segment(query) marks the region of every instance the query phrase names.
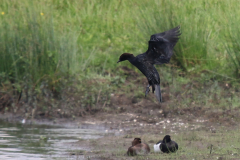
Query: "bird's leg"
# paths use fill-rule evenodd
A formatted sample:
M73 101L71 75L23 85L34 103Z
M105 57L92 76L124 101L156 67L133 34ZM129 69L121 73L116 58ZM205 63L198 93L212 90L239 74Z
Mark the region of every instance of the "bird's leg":
M150 85L148 83L148 86L146 88L145 97L146 97L150 90Z
M155 90L155 86L153 85L152 85L152 92L153 94Z

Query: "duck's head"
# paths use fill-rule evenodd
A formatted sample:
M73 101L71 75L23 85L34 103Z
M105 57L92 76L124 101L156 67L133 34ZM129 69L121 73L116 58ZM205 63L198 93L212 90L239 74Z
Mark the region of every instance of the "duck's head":
M139 138L135 138L132 142L132 146L134 146L141 143L141 139Z
M129 53L124 53L119 57L119 61L116 63L123 61L128 60L134 57L134 55Z
M163 140L163 142L167 143L171 141L171 139L170 135L166 135Z

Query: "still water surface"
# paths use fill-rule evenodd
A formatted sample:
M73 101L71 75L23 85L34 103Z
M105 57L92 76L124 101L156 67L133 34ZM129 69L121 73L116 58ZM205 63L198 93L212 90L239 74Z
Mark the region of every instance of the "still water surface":
M96 139L102 137L105 133L104 127L100 126L86 125L76 126L72 126L65 125L64 127L60 126L52 125L42 125L30 124L12 123L0 121L0 160L31 160L54 159L85 159L80 157L75 157L68 153L75 150L88 150L88 148L84 148L84 146L77 147L72 145L71 146L72 142L76 142L80 139Z

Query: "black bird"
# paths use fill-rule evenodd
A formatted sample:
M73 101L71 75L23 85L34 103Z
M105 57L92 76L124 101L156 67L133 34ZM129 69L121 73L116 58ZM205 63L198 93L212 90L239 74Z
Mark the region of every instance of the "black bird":
M174 141L172 141L170 136L168 135L167 135L162 139L164 140L161 140L154 145L154 150L155 152L159 152L160 150L165 153L174 152L178 150L178 144Z
M180 26L177 27L172 29L164 32L152 35L149 42L148 50L144 53L134 57L134 55L129 53L123 53L120 57L118 62L124 61L127 60L132 64L138 68L147 78L149 84L148 85L146 89L145 96L147 96L147 95L150 90L150 86L152 86L152 92L156 91L156 96L158 101L162 103L162 98L160 88L160 78L158 73L155 67L154 68L154 64L158 64L169 63L171 57L172 57L173 53L173 49L176 44L178 41L180 34L181 36L180 30Z

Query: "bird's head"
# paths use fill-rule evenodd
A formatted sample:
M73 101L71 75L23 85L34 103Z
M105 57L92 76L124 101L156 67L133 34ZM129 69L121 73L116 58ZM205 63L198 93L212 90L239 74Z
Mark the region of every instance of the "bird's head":
M132 146L134 146L140 143L141 143L141 139L139 138L135 138L132 142Z
M171 139L170 135L166 135L163 140L163 142L167 143L171 141Z
M124 53L119 57L119 61L117 63L122 61L129 60L129 59L134 57L133 54L128 53Z

